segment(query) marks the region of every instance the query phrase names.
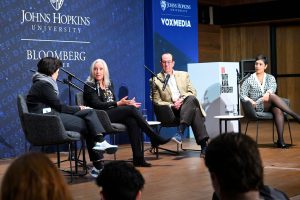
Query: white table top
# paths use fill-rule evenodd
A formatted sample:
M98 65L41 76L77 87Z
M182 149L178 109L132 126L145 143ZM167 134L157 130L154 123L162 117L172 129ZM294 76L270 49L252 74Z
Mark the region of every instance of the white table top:
M219 116L214 116L214 118L219 119L240 119L244 117L243 115L217 115Z
M159 121L147 121L150 126L156 125L160 125L162 123Z

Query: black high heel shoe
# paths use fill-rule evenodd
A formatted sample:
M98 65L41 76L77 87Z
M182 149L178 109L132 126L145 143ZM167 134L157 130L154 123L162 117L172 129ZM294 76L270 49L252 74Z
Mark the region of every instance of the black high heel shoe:
M288 144L287 146L283 141L276 140L278 141L276 143L278 148L288 148Z
M162 145L167 143L172 139L170 138L164 138L158 135L156 135L155 139L154 137L150 138L151 143L152 147L159 147L157 146Z

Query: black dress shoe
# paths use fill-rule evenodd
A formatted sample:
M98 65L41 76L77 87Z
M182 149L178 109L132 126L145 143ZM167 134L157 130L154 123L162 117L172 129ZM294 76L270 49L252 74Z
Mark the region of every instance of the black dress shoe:
M278 140L277 143L276 143L278 148L288 148L288 144L287 146L284 142Z
M209 137L207 137L205 138L200 141L201 151L200 156L201 158L205 158L206 151L207 149L207 145Z
M145 161L146 160L141 160L135 161L134 159L133 164L135 167L151 167L152 165L152 164Z
M203 146L201 146L201 149L200 158L205 158L207 147L207 145Z

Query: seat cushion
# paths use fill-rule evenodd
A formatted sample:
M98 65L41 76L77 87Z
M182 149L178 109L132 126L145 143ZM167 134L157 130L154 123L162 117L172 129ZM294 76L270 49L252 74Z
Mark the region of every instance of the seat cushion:
M81 139L81 134L77 132L71 131L66 131L66 133L68 137L68 139L72 140L77 141Z
M269 120L273 119L273 117L272 113L268 112L256 112L258 118L261 119L271 119Z
M111 123L111 126L117 131L127 131L127 129L125 125L120 123Z

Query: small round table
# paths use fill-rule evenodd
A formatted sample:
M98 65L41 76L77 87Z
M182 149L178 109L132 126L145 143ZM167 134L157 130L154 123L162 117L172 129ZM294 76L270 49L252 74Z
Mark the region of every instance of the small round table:
M150 126L156 127L162 123L159 121L147 121Z
M241 115L217 115L219 116L214 116L214 118L219 119L219 126L220 134L222 134L222 121L224 121L225 125L225 135L227 132L227 123L228 121L232 121L237 120L238 122L238 130L240 134L241 130L240 119L241 119L245 116Z

